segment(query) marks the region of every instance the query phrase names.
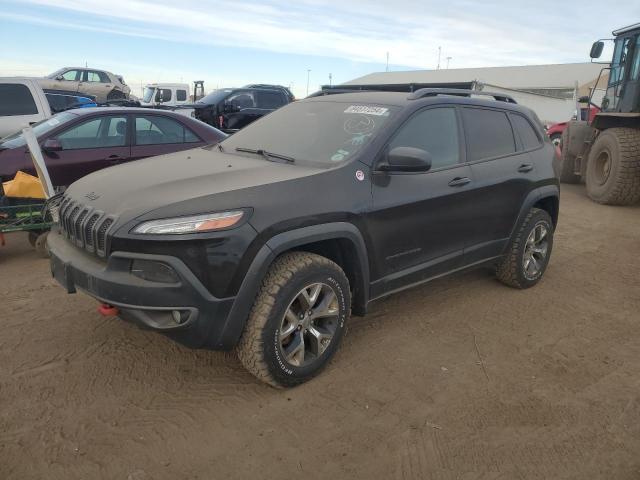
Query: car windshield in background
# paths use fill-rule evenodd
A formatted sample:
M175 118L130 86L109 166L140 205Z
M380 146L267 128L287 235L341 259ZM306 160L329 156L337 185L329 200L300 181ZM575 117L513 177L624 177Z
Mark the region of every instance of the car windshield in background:
M248 126L222 142L225 152L236 153L236 148L266 151L293 158L297 162L331 165L350 159L370 141L399 108L391 106L322 101L307 101L291 104L278 110Z
M228 89L220 89L222 90L217 90L210 93L195 103L200 104L204 104L211 105L216 104L222 100L230 94L234 90Z
M152 101L155 90L155 88L149 87L145 87L143 95L143 102L148 103Z
M32 126L35 136L39 138L60 125L66 123L77 116L74 114L66 112L62 112L48 119L40 121ZM6 149L10 149L25 146L25 140L20 131L11 135L0 140L0 148Z

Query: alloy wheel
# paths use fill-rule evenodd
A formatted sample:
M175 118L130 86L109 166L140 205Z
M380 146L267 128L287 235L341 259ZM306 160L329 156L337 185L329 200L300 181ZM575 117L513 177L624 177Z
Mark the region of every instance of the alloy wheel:
M549 245L549 229L546 223L540 221L533 229L530 233L526 241L523 259L523 264L524 274L527 279L532 280L538 277L542 272L546 263Z

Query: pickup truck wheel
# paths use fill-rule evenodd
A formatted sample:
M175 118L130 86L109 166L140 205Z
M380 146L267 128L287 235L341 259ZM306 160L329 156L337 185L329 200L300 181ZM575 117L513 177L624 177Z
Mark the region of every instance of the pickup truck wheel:
M496 273L498 279L505 284L512 287L522 289L531 287L538 283L545 271L552 251L554 228L550 215L544 210L533 208L529 212L519 227L506 255L497 266Z
M315 254L304 252L285 253L275 261L265 277L236 350L241 363L257 378L276 387L292 387L309 380L323 369L337 350L345 330L345 323L349 315L351 303L349 282L341 268L329 259Z

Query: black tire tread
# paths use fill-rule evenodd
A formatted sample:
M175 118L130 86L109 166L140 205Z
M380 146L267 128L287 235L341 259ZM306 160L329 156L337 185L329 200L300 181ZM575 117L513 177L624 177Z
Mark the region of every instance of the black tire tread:
M307 252L290 252L282 255L275 261L266 274L248 318L244 331L236 348L236 353L240 361L247 370L260 380L277 388L282 388L286 385L280 384L269 371L265 358L262 334L272 309L275 305L278 293L291 279L297 271L313 265L324 265L342 272L341 268L337 264L325 257Z
M508 253L496 267L496 277L503 283L508 286L519 289L523 289L524 285L519 281L518 274L519 263L518 254L521 243L526 241L524 233L527 230L532 218L540 212L545 211L537 208L532 208L519 226L514 239L510 245Z
M566 127L562 134L561 149L560 174L560 179L561 183L574 184L580 183L581 179L582 178L574 173L575 159L576 158L569 153L569 126Z
M594 161L597 154L600 139L606 134L610 133L615 137L618 143L620 155L617 161L620 163L619 168L619 173L615 179L615 183L612 190L600 197L594 197L589 195L595 202L610 205L631 205L640 201L640 129L628 128L611 128L600 134L596 140L589 156L589 162Z

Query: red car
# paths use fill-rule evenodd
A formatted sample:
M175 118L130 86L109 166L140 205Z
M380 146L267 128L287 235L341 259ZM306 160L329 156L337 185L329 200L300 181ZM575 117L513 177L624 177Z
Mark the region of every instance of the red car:
M224 133L204 123L190 117L165 110L157 110L142 108L105 107L68 110L32 126L39 142L54 186L67 186L83 176L106 167L143 158L214 144L226 137ZM35 171L22 135L18 133L0 140L0 181L12 180L19 169L35 176Z
M561 142L562 134L569 122L567 121L553 124L546 129L546 133L550 138L552 142L556 147L560 148ZM595 116L600 110L597 106L591 106L590 108L584 107L580 109L581 115L581 120L587 120L588 115L588 121L591 122Z

